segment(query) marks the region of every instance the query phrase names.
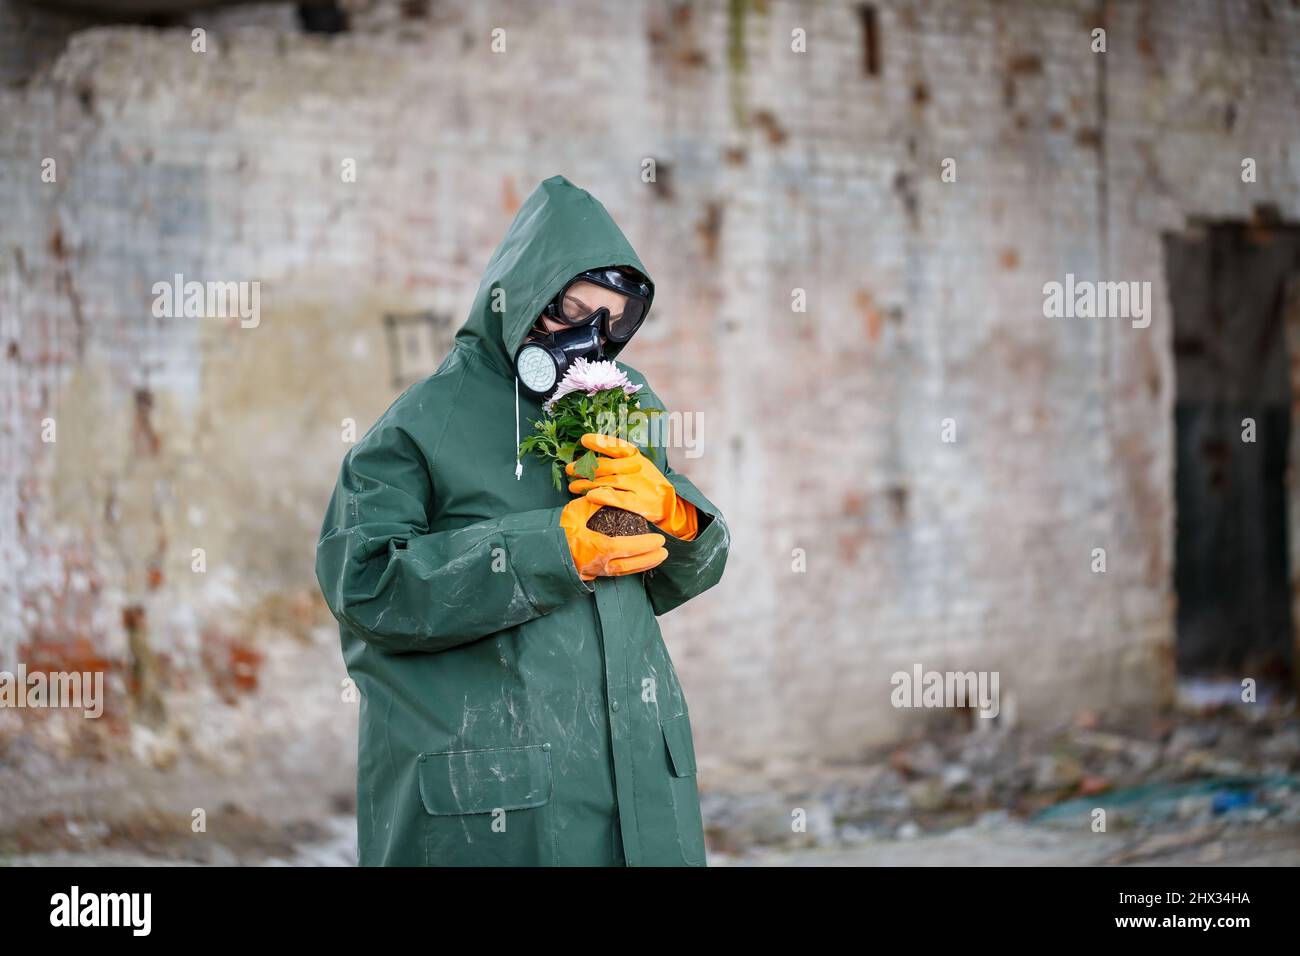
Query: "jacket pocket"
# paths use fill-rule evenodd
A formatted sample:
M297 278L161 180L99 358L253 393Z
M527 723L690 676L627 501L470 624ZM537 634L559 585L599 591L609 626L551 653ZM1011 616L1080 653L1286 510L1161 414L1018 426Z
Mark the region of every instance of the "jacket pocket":
M474 866L487 865L519 866L555 864L556 839L548 806L554 785L548 744L522 747L422 753L417 757L417 778L421 803L427 815L425 857L428 865Z
M705 865L705 842L696 779L697 770L689 714L684 713L678 716L662 719L661 724L668 760L670 794L672 798L679 846L684 860L689 865Z

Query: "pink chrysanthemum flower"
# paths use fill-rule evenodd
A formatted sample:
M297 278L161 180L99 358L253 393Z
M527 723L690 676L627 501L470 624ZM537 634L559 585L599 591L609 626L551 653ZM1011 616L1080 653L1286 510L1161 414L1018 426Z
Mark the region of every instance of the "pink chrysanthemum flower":
M575 392L584 392L589 396L593 396L602 391L621 388L626 396L630 396L640 390L642 386L631 384L624 371L618 368L613 360L591 362L579 356L565 375L553 396L544 403L544 410L549 414L558 399Z

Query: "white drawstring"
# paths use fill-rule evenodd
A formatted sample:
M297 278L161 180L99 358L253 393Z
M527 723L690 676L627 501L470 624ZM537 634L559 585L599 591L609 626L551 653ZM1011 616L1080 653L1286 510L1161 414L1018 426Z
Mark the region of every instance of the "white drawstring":
M515 468L515 474L516 480L520 480L522 473L522 459L519 455L518 450L520 438L519 401L518 376L516 375L514 380L515 388L515 407L516 429L516 440L515 445L517 460Z

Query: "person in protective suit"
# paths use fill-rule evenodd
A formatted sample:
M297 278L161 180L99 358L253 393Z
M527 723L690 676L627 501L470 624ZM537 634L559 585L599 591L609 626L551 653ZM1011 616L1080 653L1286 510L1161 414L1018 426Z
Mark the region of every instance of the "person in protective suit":
M345 663L361 694L357 781L358 848L360 865L706 865L689 709L656 619L719 581L726 561L730 534L719 510L668 463L664 448L593 436L583 441L601 455L595 478L558 491L546 464L517 457L518 441L542 415L543 391L520 386L516 361L525 342L540 342L555 357L574 330L597 328L595 355L613 359L626 343L619 319L643 319L654 291L650 275L600 202L559 175L544 181L523 204L487 267L468 318L436 372L406 390L346 455L321 530L315 563L318 582L339 626ZM651 534L618 539L586 529L586 518L603 503L637 511L653 525ZM575 323L560 293L595 276L597 319ZM664 407L637 371L622 365L646 407Z

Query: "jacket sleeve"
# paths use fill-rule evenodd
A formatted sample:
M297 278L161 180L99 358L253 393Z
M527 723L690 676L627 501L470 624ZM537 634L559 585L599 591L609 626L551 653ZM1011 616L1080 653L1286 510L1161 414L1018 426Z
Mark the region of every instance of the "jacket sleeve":
M427 506L435 493L425 460L408 437L397 427L366 435L346 456L322 528L316 555L316 575L328 606L338 621L370 645L392 652L440 652L542 616L594 587L580 579L559 521L561 507L515 513L447 531L429 532Z
M649 448L651 459L673 486L678 495L696 507L699 524L695 539L685 541L665 534L668 559L644 574L647 589L655 614L662 615L712 587L720 580L726 563L730 540L729 530L719 509L701 493L689 479L672 469L665 449L656 443ZM652 392L647 396L648 404L661 408L661 403Z

